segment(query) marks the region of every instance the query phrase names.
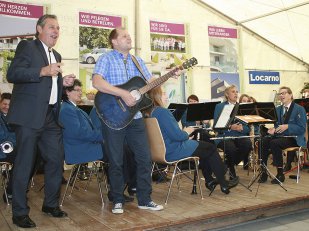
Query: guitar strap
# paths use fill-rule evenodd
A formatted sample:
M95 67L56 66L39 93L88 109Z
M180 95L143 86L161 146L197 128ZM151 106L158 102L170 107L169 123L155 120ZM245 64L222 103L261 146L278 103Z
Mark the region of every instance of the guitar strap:
M132 59L132 60L137 68L141 74L143 79L148 83L148 81L145 77L143 73L142 69L135 56L133 55L131 55Z

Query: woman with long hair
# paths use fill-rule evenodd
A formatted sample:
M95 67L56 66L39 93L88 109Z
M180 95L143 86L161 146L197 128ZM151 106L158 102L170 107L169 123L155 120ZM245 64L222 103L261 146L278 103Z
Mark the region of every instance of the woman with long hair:
M227 169L220 157L214 144L202 141L198 141L190 139L190 135L195 129L191 127L185 127L182 131L177 122L170 111L164 107L164 100L162 97L162 90L159 86L149 92L149 96L153 101L153 107L147 110L146 115L157 119L166 145L166 161L173 161L191 156L196 156L200 158L199 163L204 177L206 181L205 186L212 192L219 183L223 193L227 194L231 191L229 189L237 185L239 181L226 181L225 176ZM212 176L212 172L216 176L216 180Z

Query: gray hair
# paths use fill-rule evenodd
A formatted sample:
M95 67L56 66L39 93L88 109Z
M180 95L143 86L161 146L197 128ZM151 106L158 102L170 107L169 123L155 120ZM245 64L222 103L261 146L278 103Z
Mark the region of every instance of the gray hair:
M53 19L57 20L57 16L56 15L46 14L42 16L38 19L36 26L36 33L35 37L38 38L39 33L37 29L37 26L39 26L43 28L44 27L46 23L46 19Z

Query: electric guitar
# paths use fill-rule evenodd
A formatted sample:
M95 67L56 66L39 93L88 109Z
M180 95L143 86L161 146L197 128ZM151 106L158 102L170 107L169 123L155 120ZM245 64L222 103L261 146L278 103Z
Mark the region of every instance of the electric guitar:
M105 93L99 92L96 94L94 103L97 111L97 113L102 120L108 127L112 129L119 130L125 128L132 120L137 112L148 107L152 105L152 100L145 94L150 90L158 86L169 79L171 77L179 70L187 69L197 64L197 59L193 57L185 62L181 65L166 74L151 82L147 83L143 78L136 76L132 78L124 84L115 86L124 89L130 92L131 94L137 101L135 105L131 107L127 106L124 101L120 97Z

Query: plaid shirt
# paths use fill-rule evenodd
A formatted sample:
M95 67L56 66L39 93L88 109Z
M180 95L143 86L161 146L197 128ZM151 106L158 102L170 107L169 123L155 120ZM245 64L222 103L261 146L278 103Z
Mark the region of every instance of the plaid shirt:
M115 50L113 50L105 54L100 56L95 66L93 74L101 75L104 79L112 85L118 85L122 84L126 82L130 79L136 76L141 76L141 74L133 62L132 57L130 54L127 56L126 65L125 63L123 54ZM142 69L144 75L147 80L151 78L151 75L144 63L142 59L138 57L136 58ZM143 117L139 111L133 118L136 119Z

